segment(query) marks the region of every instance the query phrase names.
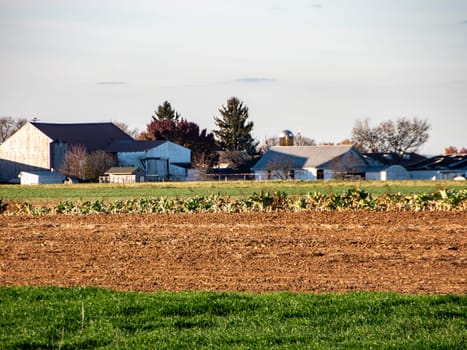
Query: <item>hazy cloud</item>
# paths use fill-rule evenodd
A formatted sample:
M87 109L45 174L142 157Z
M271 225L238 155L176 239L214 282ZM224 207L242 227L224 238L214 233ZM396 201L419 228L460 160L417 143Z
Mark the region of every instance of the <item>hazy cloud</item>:
M463 19L465 20L461 21L461 24L467 24L467 19Z
M320 9L324 7L323 6L321 3L314 3L313 5L312 3L312 8Z

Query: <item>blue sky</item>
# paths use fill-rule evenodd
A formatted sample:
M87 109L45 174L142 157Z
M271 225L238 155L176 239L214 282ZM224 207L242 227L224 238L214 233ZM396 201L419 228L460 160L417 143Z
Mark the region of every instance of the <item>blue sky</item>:
M232 95L239 98L250 108L250 119L255 123L254 136L261 141L286 128L321 142L337 142L349 137L355 120L367 118L374 124L383 120L410 117L427 119L432 126L430 141L420 150L427 154L441 153L446 146L467 147L467 1L463 0L293 0L181 1L0 0L0 116L27 117L53 122L122 121L134 128L144 129L158 105L167 100L186 118L209 130L215 128L213 117L219 115L218 110Z

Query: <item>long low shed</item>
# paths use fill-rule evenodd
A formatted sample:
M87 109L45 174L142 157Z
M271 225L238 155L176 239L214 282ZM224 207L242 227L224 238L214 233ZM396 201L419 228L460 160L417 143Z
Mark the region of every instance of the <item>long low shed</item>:
M50 184L60 184L65 182L65 176L57 172L45 171L21 171L18 176L20 180L21 185L27 185Z

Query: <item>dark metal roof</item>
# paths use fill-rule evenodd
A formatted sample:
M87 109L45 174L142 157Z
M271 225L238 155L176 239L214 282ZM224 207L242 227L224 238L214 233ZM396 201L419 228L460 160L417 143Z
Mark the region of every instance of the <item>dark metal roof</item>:
M467 169L467 154L450 154L446 155L440 155L430 158L418 163L414 164L410 166L410 170L450 170Z
M427 158L423 156L413 152L402 154L402 155L396 152L381 153L376 152L372 153L363 153L362 155L365 159L370 165L400 165L406 167L419 162L426 160Z
M191 167L191 163L186 163L177 162L173 163L170 164L186 169L190 169Z
M63 142L72 145L82 145L90 152L97 150L106 150L109 145L115 140L133 140L131 137L114 124L110 122L100 123L55 123L31 122L31 124L53 140L55 142Z
M149 140L116 140L111 143L107 149L107 151L112 153L123 152L143 152L148 150L159 146L168 141L164 140L155 140L157 141Z

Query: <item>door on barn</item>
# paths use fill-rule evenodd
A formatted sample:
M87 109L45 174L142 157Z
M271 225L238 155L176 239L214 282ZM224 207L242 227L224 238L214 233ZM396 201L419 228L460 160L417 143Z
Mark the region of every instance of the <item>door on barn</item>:
M168 159L156 158L150 158L146 160L146 176L149 181L163 181L168 179L169 175Z

